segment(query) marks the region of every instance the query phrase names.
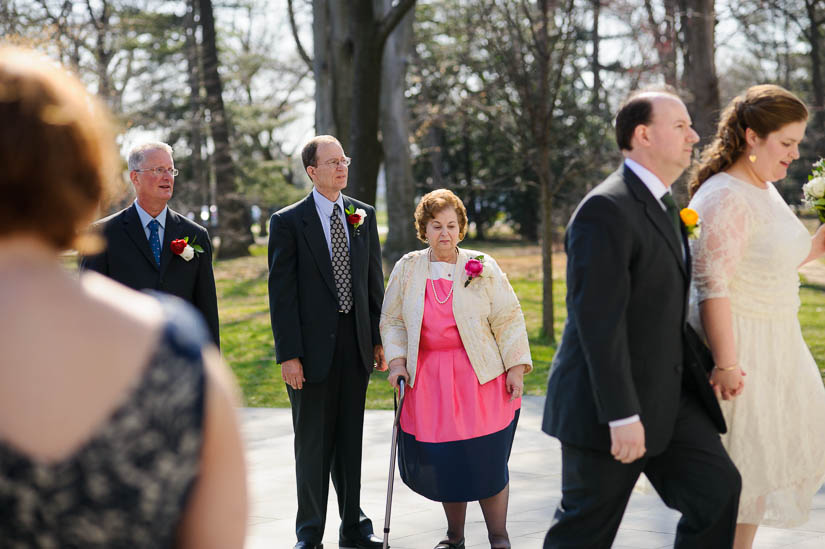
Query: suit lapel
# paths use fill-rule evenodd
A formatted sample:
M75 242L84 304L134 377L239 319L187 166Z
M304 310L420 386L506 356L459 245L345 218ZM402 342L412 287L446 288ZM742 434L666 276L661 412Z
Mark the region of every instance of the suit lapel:
M164 229L164 237L161 250L160 273L164 274L174 256L171 250L171 242L181 237L180 235L182 224L177 213L173 212L171 209L167 209L166 221ZM189 243L192 244L191 239Z
M141 251L153 268L158 269L158 265L155 263L154 256L150 248L148 240L134 204L127 210L123 219L124 229L137 248Z
M668 215L644 184L631 169L623 165L623 177L625 182L638 201L642 203L645 214L666 241L668 246L678 263L683 274L686 278L688 274L683 254L682 245L676 235Z
M306 239L312 255L315 260L322 277L330 290L337 299L337 289L335 284L329 250L319 216L311 193L304 201L303 208L303 220L305 227L304 235Z

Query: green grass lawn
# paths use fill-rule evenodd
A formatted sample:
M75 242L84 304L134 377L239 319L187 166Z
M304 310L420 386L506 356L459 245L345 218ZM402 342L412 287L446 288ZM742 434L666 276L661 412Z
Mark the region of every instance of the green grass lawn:
M280 376L280 367L276 364L269 318L265 248L255 246L252 257L218 263L216 270L217 289L220 307L222 351L225 359L231 366L242 388L246 407L289 407L286 390ZM525 376L525 393L535 395L544 394L548 374L555 347L540 337L542 283L533 273L510 280L520 300L526 321L534 366L533 372ZM800 316L804 337L817 361L820 371L825 377L825 288L805 283L801 291L802 305ZM386 373L377 372L371 377L367 397L367 408L392 408L392 391L386 380ZM563 270L556 269L554 282L555 332L558 340L566 315L564 303L565 287ZM485 246L474 243L469 247L482 248L496 257L497 246Z

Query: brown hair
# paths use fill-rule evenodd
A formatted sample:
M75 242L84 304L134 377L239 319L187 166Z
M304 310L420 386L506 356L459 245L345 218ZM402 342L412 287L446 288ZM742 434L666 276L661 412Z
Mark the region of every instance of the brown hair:
M615 133L617 144L622 151L632 151L632 137L637 126L650 124L653 110L652 99L657 95L669 95L681 100L675 89L670 86L659 86L638 90L629 95L623 102L617 114L615 124Z
M103 105L87 93L78 79L70 75L51 61L33 52L11 47L0 47L0 182L0 236L21 233L33 233L58 249L66 249L75 244L79 231L92 217L97 207L108 191L118 164L113 133L108 114Z
M737 161L747 149L746 129L751 128L761 139L790 123L808 120L808 111L804 103L794 94L779 86L767 84L752 86L743 94L733 99L722 112L715 137L711 143L703 150L699 164L691 170L688 187L691 198L708 178L727 169Z
M316 167L316 154L318 146L323 143L333 143L341 145L338 139L330 135L321 135L313 137L302 149L302 161L305 169L310 166Z
M448 208L452 207L456 213L459 225L459 239L463 239L466 234L468 223L466 209L460 198L451 191L447 189L437 189L426 194L422 197L417 206L414 213L415 226L417 230L417 236L420 241L427 243L426 234L426 227L430 220L434 219L435 215Z

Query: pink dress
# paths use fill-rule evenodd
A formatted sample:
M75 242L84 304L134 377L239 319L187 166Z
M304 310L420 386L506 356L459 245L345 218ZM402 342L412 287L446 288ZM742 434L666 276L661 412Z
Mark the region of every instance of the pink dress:
M413 386L406 393L400 420L399 465L403 481L418 493L436 501L474 501L495 495L505 487L509 479L507 464L520 409L520 398L512 401L506 389L506 372L486 384L480 385L463 345L453 316L451 287L453 282L447 277L454 265L433 262L433 277L443 273L445 277L427 281L416 375Z

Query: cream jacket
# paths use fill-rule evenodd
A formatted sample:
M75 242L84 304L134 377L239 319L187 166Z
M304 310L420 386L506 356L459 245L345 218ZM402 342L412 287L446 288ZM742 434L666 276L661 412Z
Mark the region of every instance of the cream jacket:
M513 366L526 363L525 374L533 369L524 319L519 302L506 276L491 257L480 252L459 248L457 264L457 278L453 286L453 313L460 336L474 370L481 384L491 381ZM383 302L380 324L380 330L387 364L395 358L404 358L410 378L410 386L414 385L422 320L424 309L426 284L429 274L428 249L408 253L397 262L390 276ZM464 266L468 260L479 255L484 255L482 276L473 279L466 288L467 275Z

